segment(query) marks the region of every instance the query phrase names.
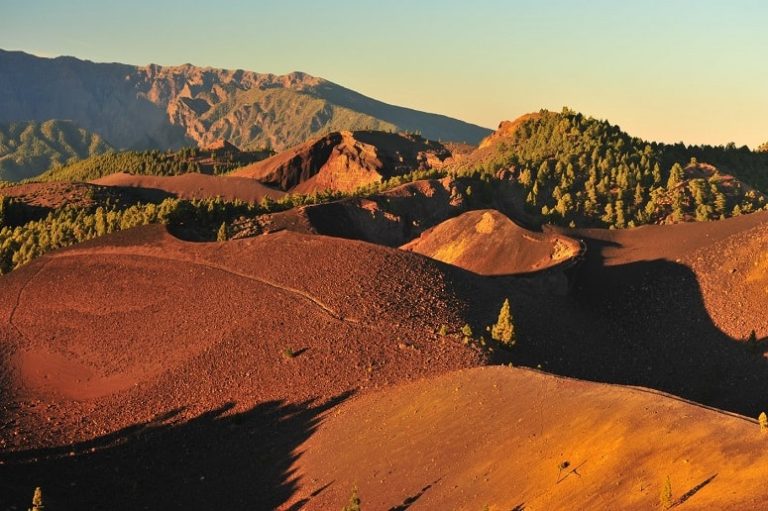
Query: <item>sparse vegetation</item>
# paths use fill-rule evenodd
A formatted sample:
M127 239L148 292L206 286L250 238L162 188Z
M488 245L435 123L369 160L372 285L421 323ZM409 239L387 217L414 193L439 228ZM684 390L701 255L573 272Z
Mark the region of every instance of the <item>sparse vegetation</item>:
M350 496L348 504L342 508L342 511L361 511L361 499L360 499L357 487L354 487Z
M227 241L229 237L228 235L228 231L226 222L222 222L221 226L217 232L217 236L216 238L218 242L220 242Z
M661 509L666 510L671 508L673 504L673 497L671 481L670 476L668 475L662 487L660 494L660 505Z
M441 325L438 331L438 335L442 336L444 337L448 335L448 326L444 324L442 325Z
M32 507L28 511L42 511L45 507L43 503L42 491L40 487L36 487L33 496L32 503Z
M29 262L36 257L55 249L69 246L107 234L146 224L159 223L180 227L190 227L214 240L215 225L242 216L252 216L259 211L257 207L240 201L229 202L218 199L185 201L176 199L166 199L160 204L138 204L127 207L111 204L106 207L98 207L93 210L67 206L48 214L45 218L14 227L0 225L0 273L6 273Z
M469 324L465 324L462 328L461 331L462 335L466 338L472 338L473 336L473 332L471 327Z
M510 347L515 345L516 341L515 329L508 299L505 299L500 310L497 321L491 328L491 337L505 346Z
M287 359L291 359L296 357L296 353L291 347L287 347L282 351L283 356Z
M760 431L764 433L768 432L768 416L765 412L761 412L758 418L759 428L760 426Z

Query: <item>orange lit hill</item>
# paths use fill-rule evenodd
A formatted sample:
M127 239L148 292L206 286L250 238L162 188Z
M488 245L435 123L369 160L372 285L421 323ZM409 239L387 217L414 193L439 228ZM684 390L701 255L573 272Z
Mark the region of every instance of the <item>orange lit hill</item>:
M484 275L508 275L534 272L572 263L582 254L582 247L578 241L563 235L533 232L519 226L497 210L477 210L465 213L445 221L425 232L418 238L402 246L403 250L411 251Z
M326 417L316 433L301 447L297 475L302 487L282 509L297 509L290 504L304 503L302 509L332 509L347 501L352 488L358 488L364 509L445 509L534 510L603 509L641 510L658 509L663 485L669 475L672 491L671 503L690 510L723 510L764 509L768 504L766 437L755 422L647 390L569 380L522 369L498 367L464 370L354 398Z

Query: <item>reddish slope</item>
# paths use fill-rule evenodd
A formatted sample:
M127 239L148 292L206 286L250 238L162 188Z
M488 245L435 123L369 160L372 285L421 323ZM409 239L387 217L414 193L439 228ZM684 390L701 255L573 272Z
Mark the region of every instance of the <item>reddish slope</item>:
M126 173L115 173L92 182L101 186L138 188L153 191L159 190L183 199L203 199L220 197L226 200L239 200L247 202L260 202L265 196L274 199L278 199L285 195L284 192L270 188L253 179L225 176L217 176L195 173L190 173L174 176L160 176L134 175Z
M358 486L364 509L456 509L506 511L513 509L542 510L603 509L640 510L657 509L662 486L669 475L675 503L689 510L722 510L765 509L768 505L766 440L755 423L648 391L562 379L524 370L499 367L466 370L356 398L322 424L317 433L301 447L303 454L296 463L302 487L291 502L305 501L305 510L335 509L345 503L352 488ZM560 471L560 464L567 461L568 467Z
M578 241L568 237L551 233L537 233L521 227L497 210L475 210L450 219L426 231L418 238L402 246L403 250L416 252L434 259L451 264L482 275L507 275L528 273L565 265L575 260L582 255L582 247Z
M429 168L439 164L451 154L441 144L410 135L370 131L345 132L330 133L319 139L310 141L269 158L235 171L232 175L254 178L268 185L296 193L310 193L323 190L352 191L360 187L380 182L391 177Z
M456 331L468 319L469 293L485 296L481 281L412 254L354 241L283 233L224 243L183 243L156 226L126 231L46 256L0 279L0 384L0 472L4 502L25 504L31 481L51 492L50 506L62 509L91 509L117 498L119 509L135 509L157 504L207 510L224 503L269 510L284 499L292 484L285 469L295 442L314 428L314 416L350 391L436 374L455 368L482 364L486 356L455 338L435 334L442 323ZM211 482L199 492L190 491L190 480L199 481L202 474ZM61 448L79 455L61 459ZM290 358L283 353L289 348L299 355Z
M115 199L121 196L120 191L87 183L52 182L44 183L28 183L0 188L0 196L12 198L33 208L39 208L47 210L59 208L68 205L79 207L89 207L98 202L110 199Z

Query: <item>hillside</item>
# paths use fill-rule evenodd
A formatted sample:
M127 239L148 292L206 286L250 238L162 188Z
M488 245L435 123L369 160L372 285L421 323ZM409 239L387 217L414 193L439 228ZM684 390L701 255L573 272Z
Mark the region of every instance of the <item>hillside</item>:
M357 487L364 509L389 509L548 510L602 509L643 510L659 509L659 497L668 475L672 486L672 502L684 510L723 510L764 509L768 504L765 441L755 421L724 413L647 390L576 381L515 368L497 367L464 370L354 398L327 416L314 435L301 448L302 455L296 461L299 491L281 510L301 502L305 509L336 509L346 502L353 487Z
M15 181L35 176L50 168L64 166L75 160L81 159L106 152L112 148L98 135L87 131L68 121L47 120L40 122L13 122L0 124L0 180Z
M381 192L341 198L334 201L305 205L263 216L258 219L260 232L268 232L286 229L304 233L319 234L366 241L392 247L398 247L412 240L429 228L471 209L496 209L524 223L527 218L519 207L520 201L514 189L505 182L491 184L478 179L445 177L441 179L422 179L400 185Z
M92 181L97 185L120 189L131 188L136 189L137 193L146 192L146 201L151 201L154 195L160 192L176 198L189 200L200 199L213 199L218 197L227 201L241 201L251 203L258 203L267 198L271 200L277 200L284 196L284 193L265 186L255 180L230 176L213 176L197 173L190 173L174 176L151 176L117 173Z
M0 477L4 510L9 502L25 501L29 480L44 486L51 496L49 505L61 509L94 509L110 501L116 509L134 509L161 504L196 509L239 506L272 510L289 496L295 483L287 473L296 446L315 429L321 414L356 392L484 363L488 354L452 335L437 334L442 324L454 332L473 317L474 296L488 296L487 284L459 271L415 255L354 241L284 232L257 238L219 243L186 243L172 237L162 226L130 230L47 256L0 279L0 386ZM192 493L188 486L192 480L206 482ZM377 279L370 279L370 267L377 268ZM60 457L62 447L73 454Z
M624 228L638 225L710 220L746 213L764 208L767 200L761 191L768 191L768 157L763 153L752 152L747 148L653 144L631 136L614 125L565 109L560 113L545 111L524 116L515 121L501 123L497 132L486 138L474 152L456 159L449 167L458 175L480 173L514 181L523 187L528 212L539 218L541 222L562 225Z
M189 147L176 151L125 151L111 152L77 161L61 167L50 169L33 179L40 181L86 181L95 180L112 174L121 173L150 176L174 176L188 173L221 174L266 158L273 153L268 150L243 151L226 141L218 141L218 143L204 148Z
M369 129L420 132L427 138L476 143L491 130L443 116L385 104L325 80L300 73L279 76L248 71L202 68L188 64L170 67L152 65L140 67L114 63L95 63L70 57L42 58L23 53L0 50L0 121L70 119L92 132L97 133L116 147L128 149L166 149L189 145L207 145L216 140L225 138L246 151L269 146L278 151L304 142L309 138L335 131Z
M597 499L608 507L641 509L658 500L659 486L669 474L676 497L693 509L760 507L764 501L757 425L705 407L757 417L768 393L768 366L761 352L768 329L764 320L766 273L760 254L768 239L766 212L715 221L614 230L551 228L526 233L515 208L516 200L478 179L449 178L409 183L370 197L354 197L258 217L269 234L217 243L182 242L163 226L128 227L146 208L123 214L125 230L37 258L0 279L0 487L12 502L26 502L31 485L46 487L50 507L91 509L109 502L118 510L155 505L203 510L220 505L260 509L324 509L342 506L355 484L369 506L386 509L416 501L427 508L556 508ZM492 231L511 238L498 258L479 259L488 278L407 251L328 236L356 237L395 247L421 234L426 242L440 227L484 250L475 238L489 229L480 206L497 208ZM551 271L508 277L508 263L532 265L549 256L558 239L585 246L574 263L551 268L569 284L554 291L546 282ZM485 333L508 298L517 342L504 350ZM202 224L211 205L164 204L150 208L157 214ZM517 369L493 368L452 374L452 370L506 362L602 384L569 381ZM636 385L677 395L617 388L604 383ZM113 220L102 212L85 229ZM36 237L59 232L60 227L40 229ZM578 474L557 469L565 460ZM754 328L757 342L743 342ZM736 497L722 488L738 488Z
M326 190L349 192L417 171L438 167L450 156L450 152L440 143L430 141L416 135L370 131L342 132L332 133L318 139L312 140L267 159L234 171L232 175L253 178L270 186L294 193L311 193Z

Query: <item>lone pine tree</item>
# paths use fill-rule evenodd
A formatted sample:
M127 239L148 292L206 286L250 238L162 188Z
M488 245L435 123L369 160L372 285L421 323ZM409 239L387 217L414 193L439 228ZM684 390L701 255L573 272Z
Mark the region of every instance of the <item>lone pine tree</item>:
M222 241L226 241L228 239L228 235L226 222L223 222L218 230L217 235L217 241L222 242Z
M44 508L42 495L42 491L40 487L36 487L33 496L32 503L32 507L28 511L42 511Z
M352 491L348 504L342 508L342 511L361 511L361 500L359 497L358 489L355 487Z
M497 321L491 328L491 338L508 346L513 346L516 342L516 337L512 314L511 315L509 300L505 299L500 310Z
M667 476L664 484L661 491L660 496L660 503L661 509L667 510L671 508L673 504L672 491L671 481L669 476Z

